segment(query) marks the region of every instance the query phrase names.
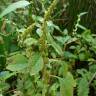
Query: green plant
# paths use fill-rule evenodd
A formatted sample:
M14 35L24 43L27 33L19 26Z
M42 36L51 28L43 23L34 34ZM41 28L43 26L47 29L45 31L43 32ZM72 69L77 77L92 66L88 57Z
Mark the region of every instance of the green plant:
M96 43L95 45L96 39L95 34L92 34L90 30L81 25L80 26L81 17L87 12L80 13L78 16L71 35L70 33L67 29L63 28L63 32L62 29L57 24L52 21L54 16L59 16L54 13L57 10L58 6L59 0L55 0L51 1L47 0L34 1L28 0L31 2L25 1L21 1L14 3L8 7L5 11L1 13L0 18L1 19L0 24L1 28L4 23L3 18L9 15L10 18L10 12L18 12L18 9L19 10L26 13L23 13L25 19L23 20L28 23L24 25L21 24L23 21L19 22L15 19L13 19L17 21L14 24L14 33L16 34L7 35L11 37L6 38L6 34L1 34L0 41L0 56L3 56L4 60L1 57L0 82L0 95L7 96L82 96L88 96L88 95L92 96L94 94L90 93L91 88L90 87L94 88L95 91L96 89L96 82L95 78L96 74L96 61L94 55L96 54L95 49L96 51ZM39 8L42 6L42 12L40 14L38 13L40 9L34 9L33 14L32 14L31 10L35 8L31 7L36 3L40 5L38 6L36 5ZM8 41L14 40L15 37L19 45L15 44L17 48L17 49L10 46L11 45L13 44ZM10 28L12 20L8 19L8 20L4 19L7 21L8 25L6 25L9 29L11 33L13 30ZM6 42L10 44L9 46L8 47L10 50L7 49L6 44L3 43ZM26 9L22 10L25 6L29 6ZM79 33L78 28L82 29ZM27 17L30 22L26 20ZM23 17L20 13L19 16ZM14 16L13 13L12 16Z

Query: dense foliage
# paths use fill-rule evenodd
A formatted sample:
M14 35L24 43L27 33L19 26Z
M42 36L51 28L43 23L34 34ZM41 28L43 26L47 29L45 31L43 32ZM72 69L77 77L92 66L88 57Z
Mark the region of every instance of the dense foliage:
M95 11L94 7L96 2L95 0L38 0L1 0L0 3L0 96L96 96L96 56L95 58L96 52L96 36L94 28L95 28L95 21L92 19L94 12L92 12L88 5L90 1L90 5ZM91 4L95 4L94 5L93 7Z

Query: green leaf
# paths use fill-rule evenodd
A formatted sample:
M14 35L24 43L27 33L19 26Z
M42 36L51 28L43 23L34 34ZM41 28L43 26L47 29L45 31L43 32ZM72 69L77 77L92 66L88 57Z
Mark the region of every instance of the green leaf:
M56 95L57 93L57 89L59 88L59 84L57 83L55 83L50 87L49 92L51 95L52 96L58 96Z
M12 56L8 58L8 63L10 64L12 64L15 63L13 64L18 63L27 63L27 58L21 54L17 53L14 55L14 52Z
M67 42L67 44L70 44L77 41L79 39L75 37L73 38L69 38Z
M38 28L36 31L36 32L40 38L42 36L42 32L41 28Z
M81 52L80 54L79 52L79 57L80 61L82 61L87 60L89 56L88 55L87 53Z
M62 64L59 70L59 75L63 75L61 76L65 77L68 71L68 63L63 61L63 62L60 63Z
M60 96L73 96L73 89L76 85L76 83L74 79L73 78L72 74L68 72L68 73L65 78L59 78L60 86ZM81 96L82 96L82 95L81 94Z
M90 72L95 73L96 71L96 64L92 64L92 66L91 64L89 68Z
M16 64L11 64L6 67L7 69L11 71L15 71L19 72L25 69L26 67L27 69L27 63L20 63L22 64L18 63Z
M88 96L89 91L89 87L88 82L86 79L87 78L82 77L84 78L81 78L80 82L79 80L78 89L78 96Z
M15 71L19 72L27 67L28 67L27 60L27 58L20 54L16 54L16 55L10 57L8 61L9 61L9 63L7 67L6 68L11 71Z
M47 32L47 40L50 45L51 43L51 45L59 55L62 55L63 53L61 46L58 46L60 45L56 43L49 32Z
M29 5L30 3L28 1L22 0L20 1L19 1L10 5L1 13L0 18L1 18L11 12L16 10L18 8L22 8Z
M64 45L71 37L70 36L66 36L60 37L62 36L56 36L55 38L59 43L60 41L60 44Z
M27 46L36 45L37 44L37 40L33 38L27 38L24 42L25 45Z
M0 96L3 96L1 93Z
M53 23L52 21L48 21L47 24L49 29L54 30L54 28L59 31L62 32L60 28L58 28L60 27L54 24Z
M78 15L80 17L87 14L89 12L83 12Z
M30 59L29 63L31 64L31 69L30 67L31 71L30 69L30 75L34 75L38 73L38 72L42 70L43 66L44 65L42 56L38 53L37 53L33 54L33 55Z
M37 22L40 21L38 22L43 22L43 18L40 16L32 15L33 20Z
M82 38L86 41L90 43L91 42L95 40L93 38L90 30L87 30L82 33Z
M8 90L9 86L10 87L8 83L2 82L0 80L0 92L5 91L3 90Z
M70 59L68 58L77 59L77 56L72 53L68 51L65 51L64 53L64 57Z
M0 73L0 80L5 80L9 78L15 74L16 73L11 73L8 71L3 71L1 72Z
M78 27L82 29L83 30L87 30L87 28L79 24L78 23Z

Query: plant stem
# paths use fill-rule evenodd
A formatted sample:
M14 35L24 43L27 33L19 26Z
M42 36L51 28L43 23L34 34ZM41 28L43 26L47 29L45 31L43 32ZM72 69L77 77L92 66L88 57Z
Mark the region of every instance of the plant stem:
M56 5L58 0L54 0L51 4L46 12L45 11L44 20L42 26L42 31L43 33L40 39L40 43L41 47L40 45L40 51L42 55L44 63L44 66L42 72L42 79L44 84L44 88L42 90L42 96L45 96L47 92L48 82L48 78L47 78L48 74L49 76L48 71L46 67L46 64L50 63L49 62L48 57L48 53L46 40L47 36L46 34L47 32L46 27L47 29L47 22L49 19L52 13L54 8ZM47 76L46 76L46 75L47 75Z

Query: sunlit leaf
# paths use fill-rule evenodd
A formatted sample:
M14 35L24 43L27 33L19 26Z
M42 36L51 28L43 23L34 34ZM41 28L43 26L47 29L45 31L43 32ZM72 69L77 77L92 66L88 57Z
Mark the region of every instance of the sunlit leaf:
M56 43L49 32L47 32L47 40L50 45L51 43L51 45L59 55L62 55L63 53L62 49L59 45L59 44Z
M27 38L24 42L25 45L27 46L36 45L37 44L37 40L33 38Z
M38 72L42 70L43 66L44 62L43 64L43 59L41 55L39 53L35 53L30 59L29 63L31 64L31 69L30 67L31 71L30 69L30 75L34 75L38 73Z
M61 76L65 77L68 71L68 63L66 62L61 62L61 66L59 70L59 75L63 75Z
M76 55L68 51L65 51L64 53L64 57L66 58L70 58L75 59L78 57Z
M11 71L15 71L19 72L26 68L27 68L27 63L20 63L22 64L18 63L16 64L11 64L6 67L7 69Z
M65 78L59 78L60 86L60 96L73 96L73 89L76 85L75 80L73 78L72 74L68 72L68 73Z
M70 36L66 36L60 37L62 36L56 36L55 38L59 43L60 41L60 44L64 45L71 37Z
M10 5L1 13L0 18L1 18L11 12L16 10L18 8L24 8L24 7L29 5L30 3L28 1L22 0L20 1L19 1Z
M9 60L9 62L8 66L6 68L11 71L17 71L18 72L24 69L28 66L26 57L24 57L24 56L20 54L17 54L9 58L8 62Z
M5 80L9 78L15 74L16 73L11 73L8 71L3 71L1 72L0 73L0 80Z
M60 27L56 25L51 21L49 21L47 22L48 30L50 30L52 33L54 29L59 30L57 31L62 32L60 28L58 28Z
M79 53L79 57L80 61L82 61L87 60L89 56L88 57L89 54L82 52L83 53Z
M88 42L92 42L93 40L93 36L92 38L91 31L89 30L87 30L82 33L82 38Z
M3 96L1 93L0 96Z
M90 96L88 95L89 93L89 89L88 80L87 82L86 78L81 78L80 82L79 80L78 89L78 93L77 91L78 95L79 96Z
M51 95L52 96L56 96L57 94L57 89L59 88L59 84L58 83L54 83L49 90Z
M36 32L40 38L42 35L42 31L39 27L36 31Z

